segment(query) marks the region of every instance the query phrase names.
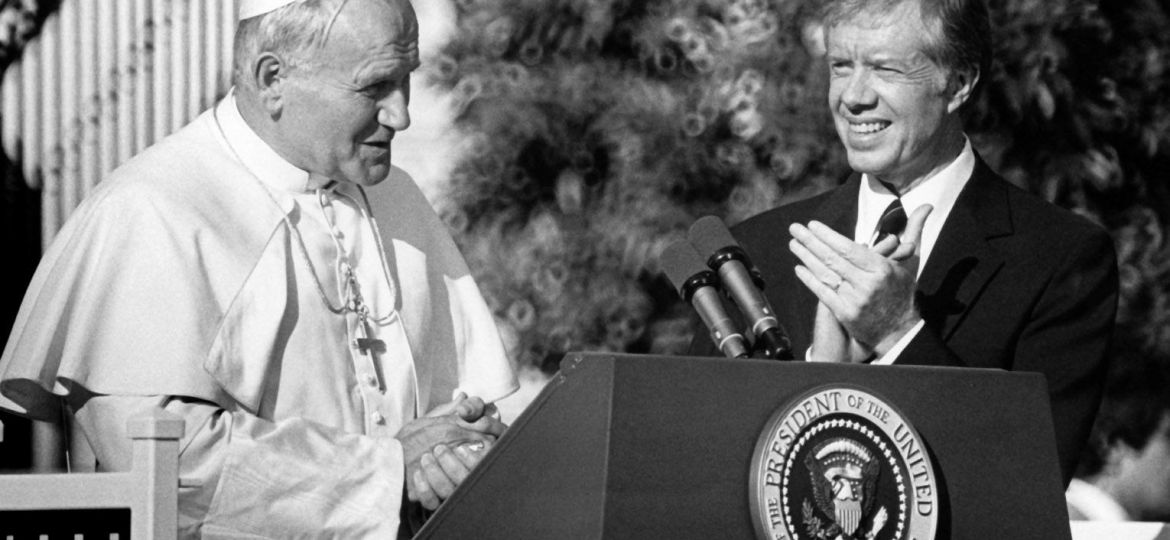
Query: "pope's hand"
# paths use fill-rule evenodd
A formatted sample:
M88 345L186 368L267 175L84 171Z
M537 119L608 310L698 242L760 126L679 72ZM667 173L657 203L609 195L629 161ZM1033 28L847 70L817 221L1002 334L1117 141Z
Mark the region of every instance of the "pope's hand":
M462 483L491 447L497 437L503 433L505 426L499 419L494 406L477 397L469 398L460 393L452 402L439 406L423 417L407 423L395 436L403 446L408 500L420 502L427 510L433 510L454 492L455 488Z

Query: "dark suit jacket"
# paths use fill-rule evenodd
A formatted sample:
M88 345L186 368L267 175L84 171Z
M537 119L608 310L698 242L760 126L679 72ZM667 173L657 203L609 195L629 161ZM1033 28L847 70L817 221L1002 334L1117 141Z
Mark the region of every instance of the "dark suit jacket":
M944 225L918 283L918 305L926 325L894 363L901 365L964 366L1038 372L1047 377L1063 477L1066 485L1071 478L1100 401L1118 294L1117 260L1110 237L1098 226L1008 184L979 159L970 181L962 191ZM762 273L767 284L766 295L790 335L796 357L801 358L811 343L817 298L796 278L793 268L800 262L788 249L788 224L817 219L851 239L855 228L860 174L855 174L838 189L755 216L733 228L733 233ZM691 350L718 356L706 335L700 335Z

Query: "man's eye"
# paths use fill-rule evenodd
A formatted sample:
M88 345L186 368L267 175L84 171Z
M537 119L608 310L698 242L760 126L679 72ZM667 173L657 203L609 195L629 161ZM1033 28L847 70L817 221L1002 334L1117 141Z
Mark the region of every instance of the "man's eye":
M838 74L847 73L851 69L852 65L847 62L830 62L830 69L832 73Z
M361 91L362 93L369 97L377 98L382 96L389 91L389 83L385 81L365 86Z
M405 77L398 79L388 79L371 84L365 87L361 91L362 94L374 99L381 99L398 89L406 87L409 83L409 79Z
M371 84L362 89L362 93L373 98L381 98L392 92L398 85L398 81L393 79L388 79Z

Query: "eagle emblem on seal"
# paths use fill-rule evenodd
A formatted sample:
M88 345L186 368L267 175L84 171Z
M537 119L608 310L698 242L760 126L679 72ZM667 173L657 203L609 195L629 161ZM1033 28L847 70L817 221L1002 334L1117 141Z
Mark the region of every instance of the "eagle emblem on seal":
M833 438L821 443L805 456L805 465L811 477L812 492L816 507L824 515L832 518L833 522L829 526L822 525L821 520L812 518L811 506L806 499L804 507L805 522L809 535L815 538L850 540L873 540L885 525L888 518L888 511L877 504L876 487L881 471L881 463L862 445L848 438Z

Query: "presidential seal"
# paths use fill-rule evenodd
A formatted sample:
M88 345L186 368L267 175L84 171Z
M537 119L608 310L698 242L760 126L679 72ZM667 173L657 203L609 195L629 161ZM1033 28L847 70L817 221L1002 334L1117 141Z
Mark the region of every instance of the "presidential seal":
M892 405L868 391L846 385L823 386L783 406L769 421L759 439L753 456L750 480L750 506L759 538L771 540L934 540L940 507L934 470L920 437Z

